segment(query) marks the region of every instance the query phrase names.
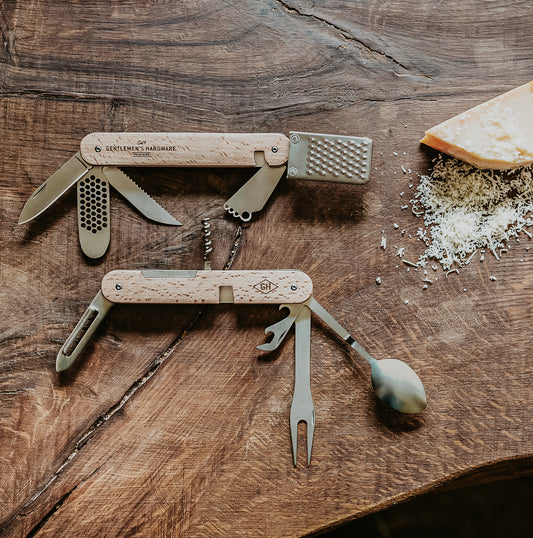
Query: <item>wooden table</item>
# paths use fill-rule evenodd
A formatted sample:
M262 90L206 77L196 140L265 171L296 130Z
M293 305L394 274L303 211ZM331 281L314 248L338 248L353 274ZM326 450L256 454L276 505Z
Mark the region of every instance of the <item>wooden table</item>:
M0 499L2 536L297 536L327 528L457 481L531 472L531 325L533 297L533 259L526 236L498 261L490 256L446 278L441 268L432 289L422 290L422 276L400 265L393 246L405 246L415 258L423 245L400 235L392 223L414 235L422 222L400 207L412 181L400 168L426 174L434 154L417 143L426 128L532 78L533 5L529 2L469 0L461 2L409 0L404 2L294 1L107 2L3 2L0 20L1 157L1 361ZM283 180L265 209L246 225L225 214L222 203L252 174L250 169L129 169L132 177L184 224L180 229L151 224L113 193L111 247L105 258L93 262L82 256L77 239L74 189L32 223L18 226L18 215L31 192L78 150L82 136L95 131L284 132L292 130L367 136L374 140L373 178L365 187ZM312 465L305 467L302 429L298 468L292 466L288 422L293 382L293 335L272 358L254 349L264 341L263 328L282 317L274 306L116 306L76 366L59 376L54 369L56 353L97 291L103 275L112 269L201 269L203 254L201 218L212 218L215 269L302 268L313 278L316 298L377 358L398 357L409 363L424 381L430 405L422 415L400 415L381 404L370 389L368 368L316 318L312 324L312 387L317 417Z

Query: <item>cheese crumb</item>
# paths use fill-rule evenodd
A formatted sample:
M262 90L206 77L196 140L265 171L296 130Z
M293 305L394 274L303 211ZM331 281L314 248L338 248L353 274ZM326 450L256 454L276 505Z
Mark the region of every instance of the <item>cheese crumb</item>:
M430 175L422 175L416 194L416 203L424 208L423 218L428 234L426 243L427 249L420 257L420 262L434 259L440 263L444 269L450 269L454 264L463 265L469 261L477 249L488 249L499 259L509 238L516 236L532 220L526 217L533 212L533 166L507 171L479 169L456 159L441 156L435 160L433 169ZM480 261L485 258L481 254Z

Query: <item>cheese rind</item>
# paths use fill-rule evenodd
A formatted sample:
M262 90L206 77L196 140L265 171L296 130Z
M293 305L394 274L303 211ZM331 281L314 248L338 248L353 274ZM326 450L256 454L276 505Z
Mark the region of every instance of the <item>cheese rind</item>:
M519 167L533 162L533 81L514 89L464 112L428 130L420 142L480 168L507 169Z

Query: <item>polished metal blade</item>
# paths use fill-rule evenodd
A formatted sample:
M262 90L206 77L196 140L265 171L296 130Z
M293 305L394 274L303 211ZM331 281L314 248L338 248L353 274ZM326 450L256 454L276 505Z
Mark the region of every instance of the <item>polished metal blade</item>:
M149 219L159 223L179 226L182 224L172 216L138 185L128 176L117 167L104 167L103 172L112 186L123 196L141 213Z
M79 152L70 159L46 181L38 188L35 190L26 203L19 217L19 224L23 224L38 216L57 200L85 174L92 166L83 160Z
M286 168L285 165L273 167L269 166L265 159L263 152L255 152L256 165L261 167L224 205L224 209L234 216L241 219L242 221L247 222L251 219L253 213L261 210L268 200L284 173Z
M293 397L290 413L290 421L291 441L294 466L297 466L297 455L298 423L305 422L307 426L307 464L310 465L315 421L315 411L311 391L311 372L310 368L311 350L311 312L306 305L301 310L295 322L295 381Z
M65 370L71 366L83 350L97 328L113 305L114 303L106 299L100 291L93 300L83 315L71 334L67 339L59 352L56 361L56 370L60 372Z

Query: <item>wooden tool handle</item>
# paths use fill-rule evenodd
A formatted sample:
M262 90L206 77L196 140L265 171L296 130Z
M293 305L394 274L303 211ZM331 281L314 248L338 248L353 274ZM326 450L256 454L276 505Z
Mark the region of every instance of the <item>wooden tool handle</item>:
M206 167L252 167L257 165L253 154L257 151L264 152L266 162L271 166L278 166L288 162L289 140L285 135L277 133L253 134L239 133L93 133L83 138L80 145L82 157L89 163L96 165Z
M102 293L110 301L117 303L193 304L200 303L216 304L223 303L248 304L267 304L300 303L308 299L312 293L312 282L309 276L298 270L283 270L213 271L204 270L194 271L133 271L116 270L105 275L102 282Z

